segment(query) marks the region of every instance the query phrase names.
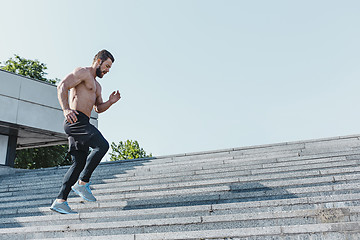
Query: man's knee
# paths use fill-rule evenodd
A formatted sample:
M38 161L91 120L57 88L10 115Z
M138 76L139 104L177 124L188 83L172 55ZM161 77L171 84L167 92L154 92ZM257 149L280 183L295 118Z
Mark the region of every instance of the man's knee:
M94 135L89 141L89 143L90 147L98 152L100 152L104 154L108 151L109 147L109 144L107 140L101 135Z
M104 144L103 148L105 152L107 152L110 146L109 145L108 141L105 139L104 140L103 146Z
M107 140L104 138L103 138L101 142L98 147L99 147L99 150L104 153L105 153L107 152L109 148L109 144Z

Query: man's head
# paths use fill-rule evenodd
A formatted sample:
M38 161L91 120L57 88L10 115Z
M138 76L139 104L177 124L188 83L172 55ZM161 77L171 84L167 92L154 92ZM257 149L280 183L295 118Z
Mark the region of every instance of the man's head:
M100 78L101 78L109 71L111 67L113 62L115 61L114 58L110 52L106 50L100 50L95 56L93 61L93 65L97 65L96 71L96 75Z

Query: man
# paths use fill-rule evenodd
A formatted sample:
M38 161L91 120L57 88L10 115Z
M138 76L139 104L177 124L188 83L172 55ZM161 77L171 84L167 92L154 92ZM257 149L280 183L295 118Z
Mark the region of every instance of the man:
M102 50L95 56L91 67L77 68L60 82L57 88L58 92L58 98L65 117L64 128L69 140L69 150L73 163L65 175L59 195L52 205L50 209L63 214L76 213L68 206L67 199L71 189L77 194L87 201L96 201L96 199L92 194L89 181L92 174L109 148L109 144L96 127L93 126L89 121L92 109L99 113L106 111L109 107L120 99L120 95L119 91L114 91L110 96L107 102L103 102L101 94L101 87L96 77L102 78L110 69L115 58L106 50ZM88 155L90 146L92 150Z

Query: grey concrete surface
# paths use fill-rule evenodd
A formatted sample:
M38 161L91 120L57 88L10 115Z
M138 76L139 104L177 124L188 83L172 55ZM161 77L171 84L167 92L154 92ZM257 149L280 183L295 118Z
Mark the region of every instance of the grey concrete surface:
M99 201L93 203L85 202L73 194L70 194L69 203L73 209L79 211L79 215L61 215L51 212L49 208L60 186L61 179L67 168L65 167L16 172L11 175L0 177L0 239L200 239L357 239L360 235L359 225L360 215L360 151L357 145L358 138L353 136L326 139L252 147L222 150L211 152L176 155L147 159L101 164L95 172L93 178L93 192ZM49 182L49 177L57 180Z

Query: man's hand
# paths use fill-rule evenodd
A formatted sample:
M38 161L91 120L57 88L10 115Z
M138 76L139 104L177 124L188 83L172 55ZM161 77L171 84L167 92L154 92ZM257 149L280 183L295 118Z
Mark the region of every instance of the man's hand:
M113 92L112 92L110 96L109 95L109 100L111 104L113 104L117 102L121 97L119 92L118 90Z
M77 116L75 116L79 114L76 110L66 109L67 110L63 110L64 115L67 121L71 124L76 122L77 120Z
M100 94L98 97L95 104L94 109L97 113L101 113L104 112L111 107L111 105L115 103L121 98L120 95L119 90L112 92L109 97L109 100L105 102L104 103L102 99Z

